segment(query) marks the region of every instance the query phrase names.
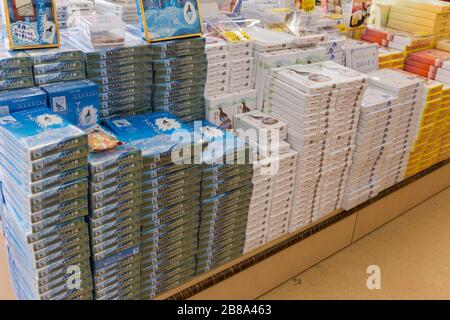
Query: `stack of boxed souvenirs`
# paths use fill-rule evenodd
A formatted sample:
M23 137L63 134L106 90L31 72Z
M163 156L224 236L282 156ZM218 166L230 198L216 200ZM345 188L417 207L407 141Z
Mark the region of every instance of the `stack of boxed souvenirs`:
M343 209L349 209L373 197L383 190L402 180L408 163L409 153L416 136L418 120L422 103L422 99L424 80L416 76L394 69L383 69L369 74L370 78L370 87L365 91L356 141L356 147L353 157L353 161L350 171L343 203Z
M389 30L389 35L390 39L388 45L389 48L396 49L404 52L405 56L407 56L411 53L419 51L428 49L432 44L432 37L428 34L410 32L410 30L406 31Z
M8 90L29 87L33 86L34 84L33 78L32 63L31 59L25 54L21 52L11 52L4 50L0 50L0 90Z
M266 96L272 96L273 103L265 110L288 124L288 141L293 149L299 152L300 156L297 165L296 187L291 217L290 230L294 230L340 208L345 184L351 162L362 96L366 87L367 77L360 73L329 61L304 66L300 65L284 67L272 70L271 75L267 82Z
M63 34L63 40L70 43L79 48L84 52L86 66L87 78L98 85L100 105L99 108L99 119L108 119L138 114L151 111L152 73L152 65L151 50L145 42L129 33L126 33L126 44L117 48L97 49L93 49L79 41L77 30L68 29L68 32Z
M440 156L442 141L448 131L447 123L447 119L449 111L448 107L442 108L443 90L443 84L429 79L425 84L425 92L423 93L421 119L419 124L418 135L411 151L406 174L407 177L415 174L431 166L440 161Z
M107 126L122 140L142 151L143 168L141 181L142 185L141 226L141 299L148 299L179 285L194 276L195 272L198 239L197 238L199 224L201 171L199 166L194 163L192 149L193 145L192 132L175 117L169 113L160 112L107 121ZM183 137L183 141L178 140Z
M434 35L439 40L442 38L448 38L450 35L450 4L442 1L432 0L394 0L394 1L390 9L387 26L395 29L416 32L425 32Z
M86 78L84 58L82 51L68 45L65 45L60 48L43 50L29 50L25 52L31 57L33 63L34 81L35 85L37 86L54 83L84 79Z
M208 36L206 38L207 43L205 49L208 63L207 78L205 89L205 97L211 97L223 94L231 93L248 89L253 89L254 85L254 62L252 46L252 42L245 41L229 42L219 38Z
M123 21L128 24L138 24L139 22L136 3L135 1L123 0L95 0L95 9L96 13L103 14L112 14L117 16Z
M201 218L198 236L199 242L197 258L196 275L239 257L243 252L247 219L252 191L252 167L249 163L249 150L244 140L240 139L234 135L219 128L208 122L203 122L199 133L196 129L196 135L200 134L203 145L202 157L201 192Z
M86 129L96 124L99 120L99 102L98 85L92 81L86 80L81 80L77 81L58 83L45 85L40 87L47 93L48 102L50 109L60 115L73 124L83 129Z
M290 148L289 144L285 141L287 137L287 125L273 116L257 111L253 111L236 117L235 121L237 134L247 138L257 161L254 164L253 183L254 187L250 204L246 234L246 242L245 249L248 251L264 243L286 234L288 230L294 192L294 185L298 153Z
M0 118L0 134L2 143L0 147L1 160L0 175L2 182L4 225L9 263L13 288L18 299L92 299L92 282L89 261L90 255L88 229L84 217L88 214L87 155L88 151L87 138L85 133L45 107L38 107L11 114Z
M207 70L205 55L205 39L200 37L182 40L177 40L152 44L153 74L154 88L152 102L153 111L164 111L169 112L178 117L184 123L202 119L204 116L204 108L203 97L205 86Z
M426 78L433 79L444 82L450 82L450 71L446 70L442 67L443 62L450 59L450 53L448 52L436 49L431 49L427 50L411 53L406 59L405 64L405 70L412 73L419 75Z
M264 101L264 91L266 80L270 72L270 69L289 65L293 65L298 63L303 64L307 64L326 60L327 50L327 43L322 46L314 46L302 48L288 49L266 52L255 52L256 60L256 79L257 101L257 106L258 110L262 110Z
M441 145L440 152L438 160L441 161L446 160L450 158L450 85L445 83L443 90L443 94L441 108L439 118L443 120L445 114L446 123L441 125L443 130L441 133Z
M127 299L140 299L140 220L141 188L141 179L142 159L140 151L130 147L118 147L117 149L96 153L90 153L89 158L89 183L90 209L88 218L92 256L92 271L94 282L94 296L96 300Z
M246 90L233 93L228 93L217 96L205 98L205 118L212 123L221 128L226 130L230 130L234 128L234 120L237 115L251 111L256 109L256 90Z
M405 57L403 52L399 50L391 48L381 46L380 45L378 49L379 69L390 68L398 69L403 70L405 65Z

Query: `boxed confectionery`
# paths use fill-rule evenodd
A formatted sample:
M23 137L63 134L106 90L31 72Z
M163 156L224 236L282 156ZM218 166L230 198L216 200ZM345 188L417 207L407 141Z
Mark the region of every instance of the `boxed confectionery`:
M47 106L47 101L45 92L38 88L32 87L28 88L13 90L9 90L0 92L0 115L7 115L16 112L37 107L43 106Z
M373 71L378 70L378 45L372 43L361 41L355 41L347 40L347 41L344 47L346 60L346 66L352 69L363 73L367 73Z
M0 149L2 166L0 168L6 217L5 230L9 254L10 265L14 265L13 277L20 278L20 282L13 282L18 299L68 299L86 295L92 288L91 274L88 260L90 255L88 241L87 226L83 217L87 215L87 191L86 178L88 174L86 164L87 137L82 131L54 113L44 106L21 111L2 117L0 130L4 143ZM81 287L74 291L68 286L65 278L67 267L76 264L80 265ZM78 162L71 166L66 167L62 165L68 158ZM59 170L51 170L55 163L59 166ZM8 139L15 140L13 147Z
M72 123L82 128L87 128L92 126L99 121L99 110L98 85L90 80L85 80L47 85L41 87L47 94L49 108L53 110L56 114L60 114Z

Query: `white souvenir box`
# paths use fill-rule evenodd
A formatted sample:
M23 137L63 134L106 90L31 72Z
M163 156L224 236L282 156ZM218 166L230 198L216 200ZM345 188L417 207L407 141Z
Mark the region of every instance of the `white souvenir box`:
M272 69L271 71L271 75L290 85L300 89L302 91L309 94L320 93L325 94L329 91L337 89L346 88L364 84L366 81L366 76L356 71L344 67L333 62L326 61L307 65L298 65Z
M221 54L211 55L207 56L208 64L216 64L225 62L230 60L230 54L228 53L219 53Z
M214 63L208 63L208 67L207 72L208 74L211 73L219 71L227 71L231 70L231 62L229 61L222 61L224 62Z
M399 94L413 90L423 88L425 81L414 75L409 75L405 73L400 72L393 69L381 69L376 71L375 71L368 74L369 78L369 83L375 86L386 90L395 94Z
M235 127L245 130L255 130L258 140L258 144L269 145L272 141L272 137L278 137L279 141L287 139L287 124L277 119L259 111L255 110L242 114L236 115L235 120Z

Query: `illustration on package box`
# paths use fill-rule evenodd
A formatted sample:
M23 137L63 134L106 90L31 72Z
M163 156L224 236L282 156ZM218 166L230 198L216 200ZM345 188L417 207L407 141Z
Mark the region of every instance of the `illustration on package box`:
M198 36L202 34L202 28L199 7L197 0L137 0L138 8L138 12L141 30L146 41L151 42L188 37L193 36Z
M8 44L10 49L23 49L34 48L57 47L59 44L59 34L54 0L3 0L2 4L3 16L5 21Z

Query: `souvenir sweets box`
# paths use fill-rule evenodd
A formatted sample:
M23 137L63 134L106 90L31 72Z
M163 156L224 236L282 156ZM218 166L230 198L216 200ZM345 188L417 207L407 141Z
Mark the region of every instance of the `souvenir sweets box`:
M134 288L139 288L140 282L140 258L139 254L140 240L140 206L141 200L140 195L136 198L131 195L123 198L107 206L90 211L88 221L91 245L91 249L93 253L94 296L98 299L105 297L123 298L120 294L113 296L116 291L123 291L132 284ZM130 183L140 184L142 160L140 151L133 148L119 147L117 149L97 153L93 153L89 156L90 180L90 197L95 198L105 191L119 186L123 187ZM118 245L122 245L123 250L106 255L101 254ZM134 295L126 297L132 299L139 299L140 291ZM130 167L128 171L121 170L125 166ZM97 254L102 257L102 259L97 259ZM116 175L111 173L117 170ZM114 263L110 262L115 259Z
M43 106L47 106L47 101L45 92L38 88L31 87L22 89L2 91L0 94L0 115L8 115L8 114L28 109Z
M41 87L47 94L50 109L56 113L61 115L75 125L81 128L89 128L96 124L99 120L99 110L98 85L95 83L88 80L77 81L46 85Z
M47 84L66 81L78 80L86 78L85 65L82 51L63 43L61 47L53 49L39 50L27 50L26 54L30 56L33 63L33 67L34 81L36 86Z
M355 141L359 112L362 96L367 85L367 76L332 62L323 62L303 66L299 65L280 68L272 70L272 76L267 83L267 87L272 93L266 97L274 97L270 102L267 111L288 124L287 139L293 149L301 154L296 165L296 172L294 196L290 218L289 231L293 231L302 226L340 208Z
M192 161L193 157L192 151L191 130L185 126L174 116L163 112L107 121L107 126L122 140L127 142L142 151L143 166L142 175L142 201L140 212L142 225L141 230L141 298L148 299L163 291L172 284L170 279L166 275L170 273L180 281L188 279L194 275L195 261L195 256L197 252L197 236L199 220L200 172ZM172 261L183 260L183 268L179 271L173 271L180 266L175 264L173 268L163 268L162 265L173 266ZM172 133L186 134L187 143L180 143ZM180 159L172 158L172 155L178 154L177 149L182 153L184 147L186 159L182 154Z
M360 72L365 73L373 71L378 70L378 45L368 42L352 40L348 39L344 47L347 67Z
M20 52L11 52L4 50L0 50L0 64L1 68L0 75L0 90L6 90L15 89L34 86L32 80L33 76L32 67L32 63L30 59L24 53Z
M92 282L89 261L90 256L88 231L84 218L87 214L87 141L86 135L79 129L45 107L36 107L1 117L0 133L3 143L0 149L1 164L0 171L5 212L5 231L9 255L9 263L12 267L14 289L18 299L72 299L76 298L91 299ZM67 271L74 266L79 267L81 279L76 288L69 286L67 280Z

